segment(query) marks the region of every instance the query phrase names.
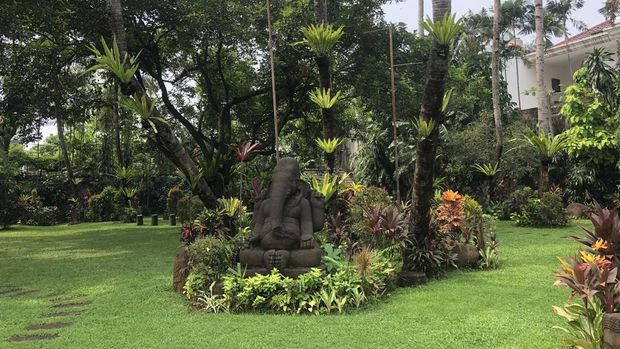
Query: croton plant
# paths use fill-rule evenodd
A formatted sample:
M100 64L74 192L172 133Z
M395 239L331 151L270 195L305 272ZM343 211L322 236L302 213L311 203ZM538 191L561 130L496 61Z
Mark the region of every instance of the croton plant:
M582 228L587 234L582 237L572 236L571 238L584 245L577 257L570 257L566 260L560 259L562 263L562 269L555 275L556 285L569 287L572 291L570 297L579 296L587 306L588 299L595 297L599 299L605 312L615 312L620 292L620 285L618 281L618 269L620 265L620 217L617 211L602 208L598 202L594 201L595 209L590 216L594 229Z

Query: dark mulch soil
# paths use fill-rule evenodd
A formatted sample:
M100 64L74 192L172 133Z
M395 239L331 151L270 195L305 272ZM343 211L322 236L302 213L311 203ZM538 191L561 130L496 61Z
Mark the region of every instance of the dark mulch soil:
M10 288L8 289L0 290L0 295L8 294L10 293L22 291L24 289L18 288Z
M31 289L33 290L24 290L20 292L14 293L9 296L14 297L15 297L32 294L39 292L39 290L35 289Z
M84 298L90 296L86 294L77 294L75 295L71 295L65 296L61 295L54 297L51 298L51 301L54 302L58 303L59 302L67 302L72 301L78 299Z

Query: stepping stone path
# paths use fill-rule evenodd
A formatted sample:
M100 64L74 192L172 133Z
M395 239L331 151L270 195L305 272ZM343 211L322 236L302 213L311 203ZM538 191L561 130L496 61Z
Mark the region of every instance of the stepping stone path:
M53 322L44 322L36 323L26 326L24 330L29 331L25 334L14 335L8 339L11 342L42 341L55 339L60 337L60 334L55 332L49 333L37 333L32 331L49 330L57 330L72 326L73 322L68 322L65 320L71 318L75 319L85 312L85 307L93 303L88 298L88 294L80 294L66 295L63 291L40 296L39 298L47 299L52 303L50 307L54 311L45 313L41 315L41 319L49 319ZM27 289L11 285L0 285L0 297L5 296L12 298L35 295L41 290L33 289ZM68 311L61 311L66 309Z

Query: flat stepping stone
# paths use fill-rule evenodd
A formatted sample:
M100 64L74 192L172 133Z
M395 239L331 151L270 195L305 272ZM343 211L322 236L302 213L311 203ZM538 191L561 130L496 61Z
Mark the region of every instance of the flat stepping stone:
M54 323L36 324L30 325L25 329L28 330L33 330L52 329L57 329L69 327L73 325L72 323L62 322L52 322Z
M54 302L67 302L72 301L74 300L88 297L90 295L84 294L78 294L76 295L62 296L60 295L56 297L51 298L51 301Z
M54 339L59 337L59 334L55 333L53 334L47 334L25 335L18 335L10 337L9 341L16 342L30 341L43 340L49 340Z
M17 293L11 294L11 297L16 297L20 296L27 295L39 292L39 290L35 289L31 290L27 290L21 291Z
M8 289L2 290L0 291L0 295L8 294L10 293L22 291L24 290L20 288L14 288L12 289Z
M79 307L89 305L93 303L90 301L85 301L83 302L75 302L65 303L55 304L50 307L53 308L62 308L75 307Z
M66 312L57 312L45 314L43 316L44 318L61 317L76 317L80 316L82 312L76 311L70 311Z

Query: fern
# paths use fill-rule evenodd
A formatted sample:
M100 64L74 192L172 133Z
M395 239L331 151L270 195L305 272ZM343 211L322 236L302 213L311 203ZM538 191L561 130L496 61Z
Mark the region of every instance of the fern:
M321 23L323 24L317 25L312 24L301 28L300 30L303 36L303 40L298 42L293 43L293 45L305 45L314 53L319 56L324 56L328 55L336 44L344 34L344 27L342 26L336 29L330 24Z
M129 83L132 79L139 66L137 59L140 53L135 56L129 57L126 52L122 57L115 37L113 40L112 47L108 46L103 36L100 41L103 47L103 53L93 44L89 45L88 48L95 56L97 63L86 70L84 73L101 69L106 70L112 73L123 83Z
M310 91L310 97L311 101L315 103L318 106L323 109L331 109L340 99L341 94L339 90L332 98L331 96L331 89L324 89L318 88L314 91Z

